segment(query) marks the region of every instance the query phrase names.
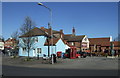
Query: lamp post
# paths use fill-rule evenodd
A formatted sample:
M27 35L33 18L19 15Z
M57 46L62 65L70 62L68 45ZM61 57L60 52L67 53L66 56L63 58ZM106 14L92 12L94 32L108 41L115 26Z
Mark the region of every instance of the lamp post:
M52 51L51 49L52 53L52 64L54 64L53 57L53 37L52 26L51 27L52 22L52 10L48 7L41 3L38 3L38 5L42 6L48 9L50 13L50 23L49 21L48 26L49 30L51 28L51 32L50 30L51 34L50 33L51 37L51 41L52 45L51 44L52 48ZM49 46L49 45L48 44L48 46ZM48 56L49 56L49 55L48 54Z
M48 9L50 13L50 18L49 28L53 28L50 26L51 23L52 25L52 10L48 7L42 4L43 3L38 3L38 5L42 6Z

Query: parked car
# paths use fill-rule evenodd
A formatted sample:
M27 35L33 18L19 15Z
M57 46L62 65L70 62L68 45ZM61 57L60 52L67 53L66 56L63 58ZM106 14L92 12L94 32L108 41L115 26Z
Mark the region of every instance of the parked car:
M81 58L86 58L87 57L87 53L86 52L82 52L81 54Z
M77 52L76 53L76 58L80 57L81 55L79 51Z
M84 52L79 51L77 52L76 53L76 57L80 57L79 56L82 58L86 58L87 54L88 53Z

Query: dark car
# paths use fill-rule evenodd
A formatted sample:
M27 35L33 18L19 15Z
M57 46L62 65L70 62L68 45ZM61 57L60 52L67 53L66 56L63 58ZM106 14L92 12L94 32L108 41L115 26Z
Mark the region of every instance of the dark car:
M87 54L88 53L84 52L78 51L77 54L80 54L81 58L86 58Z
M82 52L81 54L81 58L86 58L87 57L87 53L86 52Z

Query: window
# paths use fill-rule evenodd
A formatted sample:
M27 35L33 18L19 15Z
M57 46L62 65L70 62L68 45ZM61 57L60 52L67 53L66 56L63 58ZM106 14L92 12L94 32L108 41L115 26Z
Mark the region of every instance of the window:
M41 48L37 48L37 53L41 53Z
M27 41L25 38L24 39L23 37L23 41L26 45Z
M74 42L70 43L73 45L74 45Z
M0 48L3 48L1 45Z
M23 49L23 53L27 52L26 51L26 47L23 47L25 48L21 48Z
M83 47L87 47L87 44L83 43L82 46Z
M34 55L35 57L36 55L36 49L33 49Z
M36 42L38 42L38 37L35 37L34 40Z
M87 38L85 38L84 41L87 41Z

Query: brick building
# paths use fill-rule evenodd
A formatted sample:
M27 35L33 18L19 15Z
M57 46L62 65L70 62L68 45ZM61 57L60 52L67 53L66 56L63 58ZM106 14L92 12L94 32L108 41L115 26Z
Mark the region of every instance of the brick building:
M113 46L113 50L114 50L116 54L120 54L120 41L112 41Z
M89 38L90 44L90 51L93 52L104 52L105 49L109 50L110 48L110 37L106 38Z
M73 34L64 34L64 35L63 39L67 41L69 46L75 46L77 49L77 51L81 51L79 50L87 52L89 49L89 41L87 36L85 35L76 35L75 32L75 28L73 26L72 33Z
M15 40L17 39L9 38L5 41L4 47L8 48L6 47L13 48L17 46L17 41Z

